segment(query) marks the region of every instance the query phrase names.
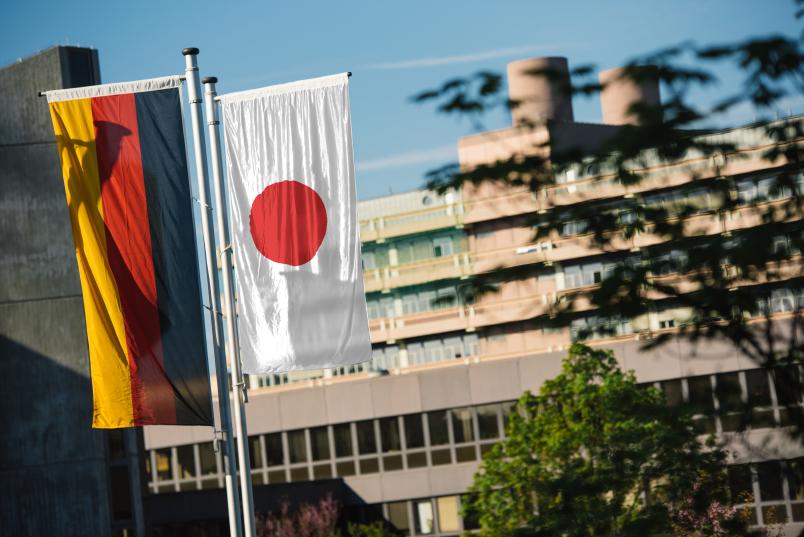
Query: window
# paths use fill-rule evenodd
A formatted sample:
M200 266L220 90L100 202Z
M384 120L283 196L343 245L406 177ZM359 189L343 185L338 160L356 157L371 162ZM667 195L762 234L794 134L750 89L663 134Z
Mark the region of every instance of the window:
M344 424L338 424L333 426L333 430L335 441L335 451L337 457L345 457L353 455L353 446L352 441L351 426L348 422Z
M691 409L694 414L711 414L714 409L712 386L709 376L701 376L687 379L689 394L689 401Z
M195 468L194 445L184 445L176 448L179 477L179 479L186 479L195 477Z
M433 239L433 257L439 257L451 255L453 252L453 245L451 237L437 237Z
M796 405L800 403L802 399L802 389L799 370L798 366L784 366L775 368L773 373L775 382L777 396L777 400L780 405Z
M441 445L449 443L447 415L447 411L435 411L427 414L429 428L430 440L430 445Z
M588 222L585 220L573 220L565 222L561 225L559 234L563 237L582 234L585 233L588 227Z
M779 461L770 461L760 463L756 465L760 492L760 500L763 502L779 500L783 500L783 495L781 466Z
M433 508L431 500L425 500L412 502L414 506L415 528L415 532L418 534L432 534L434 529L433 518Z
M499 438L498 410L500 406L496 405L484 405L476 408L479 432L480 439L482 440Z
M200 471L202 476L210 475L218 473L217 458L212 441L206 443L202 443L198 445L199 453Z
M408 516L407 503L405 500L400 502L388 503L388 513L389 521L397 531L408 533L410 529L410 524Z
M791 500L799 500L804 499L804 458L798 458L787 462L787 472L789 492Z
M329 460L330 456L330 452L328 431L326 425L325 427L310 428L310 434L312 457L313 461Z
M405 431L405 439L407 449L419 448L424 446L424 437L422 423L422 414L404 415L403 420Z
M250 460L250 465L252 469L259 468L263 468L263 461L261 445L259 436L252 436L248 438L248 444Z
M459 523L459 505L457 496L437 497L436 502L438 513L438 523L440 532L457 532L460 530Z
M751 473L749 465L730 465L728 468L728 479L732 503L748 503L752 501L753 497L753 493Z
M454 442L459 443L470 442L474 440L474 433L473 429L471 409L467 408L460 409L453 409L451 412L453 426Z
M362 258L362 265L364 270L374 269L377 267L374 252L363 252L361 256Z
M589 316L573 320L570 324L570 334L573 342L591 339L600 339L625 335L633 333L630 320L619 318L607 318L595 316Z
M305 430L295 430L287 433L290 464L297 463L307 462L307 452L305 436Z
M276 466L284 464L284 452L282 442L282 437L281 433L274 433L265 435L266 453L266 461L268 466Z
M669 407L676 407L683 403L683 397L681 380L679 379L664 381L660 383L666 402Z
M367 454L376 453L377 451L376 437L374 427L374 423L371 419L366 421L356 422L358 441L358 450L360 455Z
M386 453L394 451L399 451L401 448L401 442L399 428L399 423L397 417L392 417L388 418L379 419L382 452Z
M171 480L173 478L172 465L172 453L171 448L164 448L155 450L157 477L159 481Z

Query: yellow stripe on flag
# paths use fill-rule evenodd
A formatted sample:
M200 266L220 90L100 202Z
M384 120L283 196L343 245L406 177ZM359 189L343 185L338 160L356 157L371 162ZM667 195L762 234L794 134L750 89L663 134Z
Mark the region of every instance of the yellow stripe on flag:
M94 402L93 427L100 428L130 427L134 425L129 361L124 322L118 290L108 262L106 239L91 106L90 98L50 103L50 109L62 165L63 176L83 294L89 349Z

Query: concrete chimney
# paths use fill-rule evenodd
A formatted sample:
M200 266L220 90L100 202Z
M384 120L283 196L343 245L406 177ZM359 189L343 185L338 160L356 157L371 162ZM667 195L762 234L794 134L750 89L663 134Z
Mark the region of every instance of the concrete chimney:
M601 92L601 100L603 123L613 125L638 124L640 117L628 111L635 102L640 102L646 105L658 107L661 102L660 97L658 73L656 66L641 66L629 68L628 75L625 68L615 68L603 71L599 75L599 81L603 88Z
M572 100L570 93L570 78L567 59L563 57L544 57L521 60L509 63L507 67L509 94L510 100L520 103L512 109L513 125L530 124L550 120L573 122ZM531 74L531 72L550 70L550 76Z

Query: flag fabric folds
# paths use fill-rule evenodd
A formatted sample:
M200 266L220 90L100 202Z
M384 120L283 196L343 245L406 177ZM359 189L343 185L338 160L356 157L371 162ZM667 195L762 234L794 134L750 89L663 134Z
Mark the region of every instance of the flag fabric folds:
M338 75L221 96L225 140L238 303L238 333L244 372L253 374L340 366L370 360L371 351L360 254L347 74Z
M183 131L178 76L159 79L46 92L60 156L84 302L94 404L92 427L113 428L158 424L213 425L213 419L193 218Z

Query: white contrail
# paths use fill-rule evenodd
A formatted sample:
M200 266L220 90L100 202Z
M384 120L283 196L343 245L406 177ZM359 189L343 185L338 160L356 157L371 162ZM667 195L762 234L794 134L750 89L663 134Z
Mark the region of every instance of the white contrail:
M457 147L454 143L448 145L392 155L376 159L369 160L356 163L356 171L361 172L374 171L401 167L413 164L417 164L455 159L457 156Z
M508 57L537 52L542 52L546 50L556 50L562 48L562 45L551 44L546 45L528 45L524 46L490 50L467 54L450 56L421 58L392 62L372 64L363 67L365 69L382 70L413 69L464 63L470 63L484 60Z

